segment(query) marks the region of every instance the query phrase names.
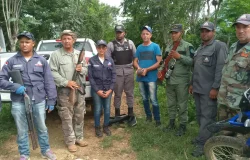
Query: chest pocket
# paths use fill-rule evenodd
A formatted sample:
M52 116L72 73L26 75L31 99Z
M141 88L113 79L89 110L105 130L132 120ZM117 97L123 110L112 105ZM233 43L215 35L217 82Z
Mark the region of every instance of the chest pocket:
M70 62L69 64L66 60L60 60L59 65L60 63L60 69L63 73L71 71L72 67Z
M41 66L35 66L34 68L34 72L38 72L42 73L43 71L43 67Z
M23 70L24 72L24 68L23 65L19 64L21 65L13 65L12 70L18 70L22 72Z
M214 52L203 52L202 55L202 60L201 58L202 62L203 65L211 67L215 62L214 56Z
M246 83L248 80L248 69L249 59L245 57L244 57L239 56L235 58L235 60L230 61L228 67L230 68L234 68L231 71L230 75L233 79L237 79L236 80L241 82L242 83Z

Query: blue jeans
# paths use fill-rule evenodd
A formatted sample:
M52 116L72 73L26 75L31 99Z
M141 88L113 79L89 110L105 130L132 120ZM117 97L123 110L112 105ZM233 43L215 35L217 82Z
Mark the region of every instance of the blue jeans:
M25 104L20 102L12 102L12 107L11 111L13 118L14 116L15 123L17 127L18 136L17 137L18 148L20 155L24 155L28 156L30 155L29 146L28 127L27 118L26 120ZM49 139L46 125L45 124L46 115L45 106L45 101L44 101L40 103L34 104L34 101L32 101L32 109L33 115L34 125L36 129L38 137L38 141L41 149L41 153L43 154L48 150L50 149L49 143Z
M94 102L94 113L95 127L100 127L100 120L102 108L103 106L104 112L104 124L102 125L107 126L109 125L110 113L110 105L111 101L112 93L108 96L110 97L104 98L100 97L93 89L92 91L92 95Z
M147 117L152 117L152 113L150 109L149 98L150 98L152 104L154 119L156 121L160 121L160 114L158 102L157 97L157 83L155 82L139 82L139 87L141 96L142 96L144 108L145 112Z

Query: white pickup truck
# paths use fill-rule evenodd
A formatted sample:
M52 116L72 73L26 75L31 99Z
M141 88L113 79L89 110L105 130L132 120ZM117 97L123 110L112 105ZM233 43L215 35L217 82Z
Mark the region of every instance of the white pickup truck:
M41 40L38 44L36 48L36 52L46 58L49 63L50 56L52 52L62 47L61 40ZM94 41L88 38L87 37L85 42L85 38L78 38L75 43L74 46L75 49L80 50L81 50L84 45L85 51L85 58L88 63L89 58L90 58L98 53L97 52ZM88 77L86 77L86 93L85 97L86 99L87 105L92 105L91 90L90 84L88 80ZM0 53L0 64L1 68L9 58L16 54L17 52L8 52L6 53ZM10 96L10 91L8 90L0 90L1 98L2 98L2 102L9 102L11 101Z

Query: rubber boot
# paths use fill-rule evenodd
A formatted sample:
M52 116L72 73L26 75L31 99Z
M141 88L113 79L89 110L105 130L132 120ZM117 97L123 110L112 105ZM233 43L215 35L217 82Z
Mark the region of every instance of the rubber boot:
M120 116L120 108L115 108L115 117Z
M136 117L134 115L133 111L133 107L129 108L128 109L128 114L129 118L128 121L128 125L131 126L131 127L136 125L137 123Z
M169 124L166 128L163 129L164 132L167 132L171 131L175 129L175 119L170 119Z
M186 130L186 125L182 124L181 123L177 132L176 131L176 136L181 136L185 134Z

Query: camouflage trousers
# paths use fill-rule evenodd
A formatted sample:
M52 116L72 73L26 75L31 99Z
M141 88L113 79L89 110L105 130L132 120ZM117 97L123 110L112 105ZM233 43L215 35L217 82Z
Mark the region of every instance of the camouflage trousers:
M58 98L57 105L58 113L61 119L62 123L62 128L64 135L64 140L66 144L66 145L70 145L75 144L75 141L78 140L83 139L84 116L85 112L85 96L78 93L77 93L76 97L77 99L75 105L72 105L69 101L69 97L70 89L68 88L59 88L58 91Z
M220 121L228 119L236 115L237 114L237 110L236 109L232 109L226 106L227 105L219 104L218 109L218 121Z

